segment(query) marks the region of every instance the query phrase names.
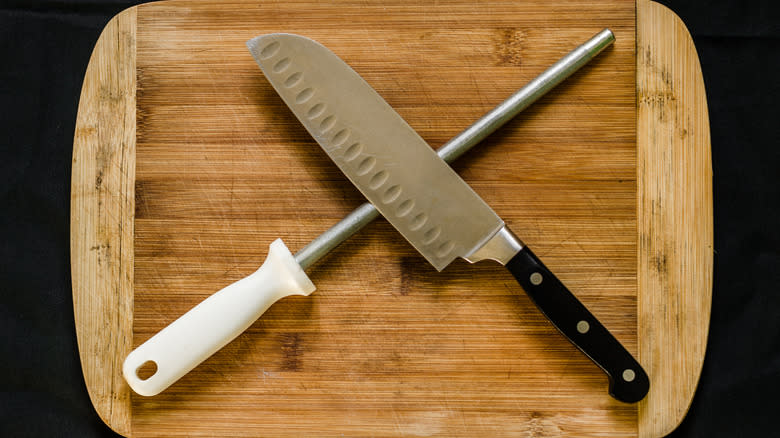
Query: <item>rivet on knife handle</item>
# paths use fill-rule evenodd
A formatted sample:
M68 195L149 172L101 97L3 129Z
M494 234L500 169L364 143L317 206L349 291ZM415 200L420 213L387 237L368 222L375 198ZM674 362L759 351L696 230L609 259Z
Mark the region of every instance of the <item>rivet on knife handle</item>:
M265 264L255 273L228 286L208 298L148 340L128 355L123 365L123 374L132 389L141 395L152 396L164 390L242 332L278 299L292 294L307 295L314 291L314 286L303 271L311 266L331 250L379 216L378 211L369 203L365 203L299 251L294 258L280 239L271 244ZM615 39L609 30L605 30L570 53L439 149L438 153L446 162L451 162L531 104L593 58ZM139 376L139 370L147 364L154 365L150 376ZM253 39L247 44L255 57L262 55L252 44ZM302 78L292 75L288 78L293 85ZM266 46L265 56L277 48ZM286 68L283 62L278 69ZM307 92L300 99L307 98Z

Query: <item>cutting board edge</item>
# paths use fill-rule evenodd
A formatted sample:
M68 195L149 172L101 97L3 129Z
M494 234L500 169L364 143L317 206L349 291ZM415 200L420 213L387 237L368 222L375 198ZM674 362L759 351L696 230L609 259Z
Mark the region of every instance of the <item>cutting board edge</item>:
M132 350L134 237L136 110L136 28L137 6L133 6L114 16L103 29L92 52L81 91L74 137L71 184L71 212L70 239L74 318L84 381L91 401L101 420L114 431L125 436L131 435L131 391L124 381L121 371L123 359Z
M640 437L664 437L679 426L689 410L700 378L707 342L711 308L714 244L712 171L709 121L703 77L694 42L684 22L667 7L649 0L638 0L637 5L637 153L638 208L638 337L640 361L647 369L652 383L649 395L640 403L638 425Z
M126 127L129 112L115 113L116 120L123 120L123 124L101 123L96 128L110 132L91 132L84 118L92 110L89 106L118 100L110 94L94 100L87 98L87 85L92 80L99 81L97 73L98 65L119 55L115 51L132 43L132 49L125 52L123 62L116 63L116 68L125 72L124 81L128 85L126 73L131 70L132 92L122 97L125 107L135 112L135 43L136 7L132 7L115 16L104 29L93 52L82 89L74 148L71 220L71 252L75 316L80 355L87 388L94 406L103 421L116 432L126 436L130 435L131 414L130 391L118 371L110 378L99 379L101 370L121 370L121 362L132 347L132 310L133 288L132 278L133 236L133 208L127 208L134 200L135 126ZM103 162L102 182L79 203L73 196L86 187L95 186L96 176L83 171L89 163L77 162L77 151L85 151L96 138L117 138L123 140L106 145L125 159ZM678 368L688 370L694 385L687 396L675 403L676 410L662 422L654 422L652 428L640 420L640 436L662 436L676 428L684 417L691 403L703 360L703 351L690 362L678 363ZM106 199L123 200L125 221L99 208ZM95 314L107 316L129 330L106 337L101 318L94 318ZM703 280L706 304L711 301L712 263L712 237L710 225L709 244L709 269ZM118 295L107 300L92 293L99 284L114 285ZM79 229L79 225L97 211L105 226ZM653 2L639 0L637 4L638 24L646 11L653 8L666 8ZM107 251L111 244L105 237L106 226L116 232L108 237L126 243L129 232L130 245L116 244L113 251ZM653 407L644 402L640 407L640 418L651 418L654 414ZM709 316L708 306L705 321L698 344L706 344ZM685 28L681 20L670 12L663 20ZM122 274L111 278L108 266L122 266ZM712 188L710 167L709 200L709 221L712 221ZM108 186L112 175L119 177L119 186ZM98 159L92 155L92 165L97 169ZM709 150L709 129L706 134L707 155ZM644 66L637 63L637 76ZM640 307L644 293L639 288ZM86 278L85 273L93 274L95 278ZM701 79L697 56L695 62ZM638 333L643 332L641 319ZM90 136L84 137L83 132L90 132ZM102 354L90 355L91 350ZM638 118L639 129L643 122ZM660 361L653 358L654 365Z

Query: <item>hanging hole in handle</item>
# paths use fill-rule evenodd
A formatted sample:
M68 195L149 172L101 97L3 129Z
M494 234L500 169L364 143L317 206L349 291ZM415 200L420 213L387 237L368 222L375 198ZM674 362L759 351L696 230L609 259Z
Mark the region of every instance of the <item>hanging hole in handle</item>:
M136 373L137 377L143 381L147 380L156 374L158 368L156 362L148 360L145 362L136 369Z

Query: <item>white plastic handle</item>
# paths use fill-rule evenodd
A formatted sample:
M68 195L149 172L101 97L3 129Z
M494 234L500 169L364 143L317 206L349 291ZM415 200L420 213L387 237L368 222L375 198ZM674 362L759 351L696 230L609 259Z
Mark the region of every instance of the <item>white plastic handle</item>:
M129 354L123 364L123 374L130 387L140 395L153 396L164 390L244 331L266 311L277 300L290 295L310 295L316 288L281 240L277 239L270 246L266 260L256 272L228 286L209 297L155 335ZM145 380L138 376L139 368L149 362L156 364L156 372Z

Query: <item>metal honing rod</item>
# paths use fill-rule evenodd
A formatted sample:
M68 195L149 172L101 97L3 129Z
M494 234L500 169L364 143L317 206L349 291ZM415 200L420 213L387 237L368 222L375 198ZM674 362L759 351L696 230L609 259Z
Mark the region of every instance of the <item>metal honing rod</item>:
M437 154L447 163L451 163L486 137L510 120L595 57L615 40L614 35L609 29L604 29L586 42L578 47L562 58L526 85L437 150ZM366 202L350 213L346 217L316 238L294 255L295 259L304 270L316 263L319 259L381 215L371 203Z

